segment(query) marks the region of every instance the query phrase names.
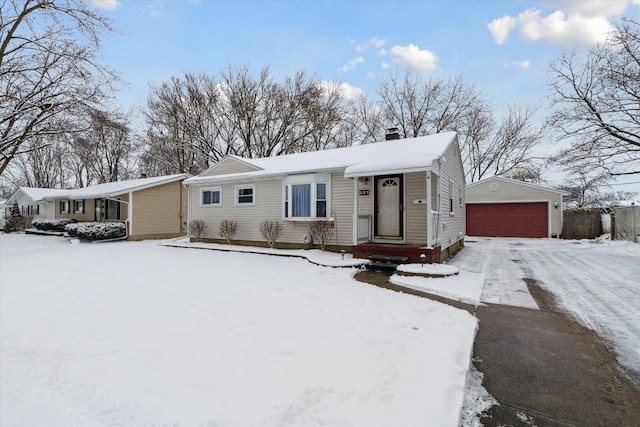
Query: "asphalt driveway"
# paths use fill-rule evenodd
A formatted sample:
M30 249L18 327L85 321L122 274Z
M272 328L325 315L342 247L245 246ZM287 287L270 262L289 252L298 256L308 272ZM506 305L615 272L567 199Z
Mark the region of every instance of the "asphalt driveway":
M627 242L595 241L578 241L547 239L472 238L467 239L466 247L449 263L469 271L483 272L486 278L485 287L481 298L483 302L537 309L550 309L564 312L584 326L595 331L604 341L635 382L640 383L640 245Z

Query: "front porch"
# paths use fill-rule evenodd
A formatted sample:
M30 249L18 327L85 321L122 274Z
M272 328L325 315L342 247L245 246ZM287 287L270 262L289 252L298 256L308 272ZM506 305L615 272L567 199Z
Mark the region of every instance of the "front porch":
M421 253L426 256L425 262L430 263L441 263L440 246L430 247L419 245L387 244L382 244L367 242L352 246L353 257L366 259L373 255L378 255L402 257L406 257L410 263L419 263Z

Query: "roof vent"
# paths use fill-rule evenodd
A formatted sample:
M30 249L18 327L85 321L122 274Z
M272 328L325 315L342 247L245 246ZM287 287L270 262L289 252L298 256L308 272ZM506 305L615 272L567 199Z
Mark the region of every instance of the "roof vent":
M396 127L389 127L391 128L387 128L386 137L385 135L385 140L389 141L390 140L396 140L400 139L400 133L398 128Z

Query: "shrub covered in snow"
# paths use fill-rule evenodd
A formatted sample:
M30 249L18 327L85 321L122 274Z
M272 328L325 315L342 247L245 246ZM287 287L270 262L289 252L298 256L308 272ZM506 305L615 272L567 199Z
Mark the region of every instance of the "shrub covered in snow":
M4 232L8 233L15 232L23 231L28 225L28 218L21 214L17 202L12 207L10 211L10 216L6 220L4 226Z
M74 219L67 218L63 219L44 219L40 218L32 220L32 226L38 230L47 231L56 231L61 232L65 231L65 227L69 224L78 222Z
M70 236L77 237L81 239L96 240L103 240L119 238L126 236L126 225L121 222L82 222L78 223L69 224L64 228Z

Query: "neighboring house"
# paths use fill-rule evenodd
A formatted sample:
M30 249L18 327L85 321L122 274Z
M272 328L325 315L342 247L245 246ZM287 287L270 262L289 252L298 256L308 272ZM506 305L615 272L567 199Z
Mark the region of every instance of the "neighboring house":
M70 218L80 221L122 221L128 225L128 240L177 237L186 234L186 213L187 201L186 190L182 185L182 181L191 175L185 174L172 175L106 183L78 189L68 190L50 199L55 205L55 218Z
M59 189L24 187L19 187L17 191L5 202L7 211L10 211L17 201L19 210L22 215L34 218L47 218L51 219L55 218L55 207L53 201L48 199L65 193L69 190ZM10 212L6 212L7 217Z
M464 174L456 132L447 133L400 140L398 133L387 135L387 140L370 144L256 159L227 156L198 176L187 179L185 183L189 190L189 220L203 220L208 225L204 241L220 242L219 225L222 220L235 220L239 224L234 243L261 246L266 244L258 228L264 220L278 220L284 225L277 246L285 248L310 248L311 244L309 225L315 221L329 221L334 228L334 234L328 250L350 250L357 258L372 255L402 255L417 263L423 253L429 262L440 262L463 246L465 233L464 204Z
M492 177L467 185L466 190L466 204L467 236L513 237L531 237L535 238L554 237L559 237L562 232L563 222L563 202L562 197L570 193L542 185L500 177Z

